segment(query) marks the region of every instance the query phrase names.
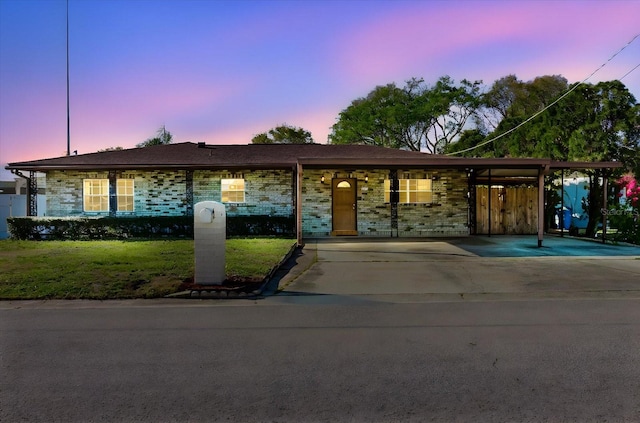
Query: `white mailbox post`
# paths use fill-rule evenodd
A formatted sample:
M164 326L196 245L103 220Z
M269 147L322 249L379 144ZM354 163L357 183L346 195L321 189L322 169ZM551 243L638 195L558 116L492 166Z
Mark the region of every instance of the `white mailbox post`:
M194 205L194 229L195 283L203 285L221 285L225 279L226 218L225 207L222 203L211 201L203 201Z

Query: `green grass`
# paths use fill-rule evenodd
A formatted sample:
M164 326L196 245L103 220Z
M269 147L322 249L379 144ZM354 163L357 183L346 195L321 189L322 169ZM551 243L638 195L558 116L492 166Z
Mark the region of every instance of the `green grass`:
M0 299L95 299L150 298L161 297L178 291L182 283L191 279L194 272L193 240L142 241L23 241L1 240L0 245ZM226 245L226 277L263 278L286 255L296 241L289 239L230 239Z

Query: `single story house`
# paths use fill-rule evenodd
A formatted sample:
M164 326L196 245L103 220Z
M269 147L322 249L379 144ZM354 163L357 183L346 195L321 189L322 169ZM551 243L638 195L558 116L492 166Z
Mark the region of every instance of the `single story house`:
M621 166L616 162L587 163L554 161L547 159L484 158L462 158L362 145L284 144L211 145L188 142L12 163L5 167L28 181L28 215L65 216L145 216L192 215L195 203L207 200L219 201L226 205L227 216L287 216L294 220L297 239L337 236L408 237L462 236L473 234L538 234L538 244L542 246L545 177L555 171L566 169L599 169L606 178L607 171ZM37 211L37 173L45 173L47 195L46 212Z

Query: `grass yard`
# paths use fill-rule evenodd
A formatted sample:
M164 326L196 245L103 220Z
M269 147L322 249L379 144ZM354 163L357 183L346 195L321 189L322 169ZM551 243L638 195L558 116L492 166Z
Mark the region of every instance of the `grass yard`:
M181 285L193 279L194 269L193 240L139 241L23 241L1 240L0 245L0 299L109 299L161 297L178 291ZM263 278L289 251L296 241L289 239L230 239L226 245L226 273L228 278Z

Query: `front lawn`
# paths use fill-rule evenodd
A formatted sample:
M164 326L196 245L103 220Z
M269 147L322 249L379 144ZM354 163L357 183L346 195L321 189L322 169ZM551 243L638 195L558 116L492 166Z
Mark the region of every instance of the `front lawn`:
M107 299L160 297L179 291L181 284L192 281L194 270L193 240L139 241L24 241L2 240L0 244L0 299ZM289 239L229 239L226 245L226 273L228 278L263 278L289 251L296 241Z

